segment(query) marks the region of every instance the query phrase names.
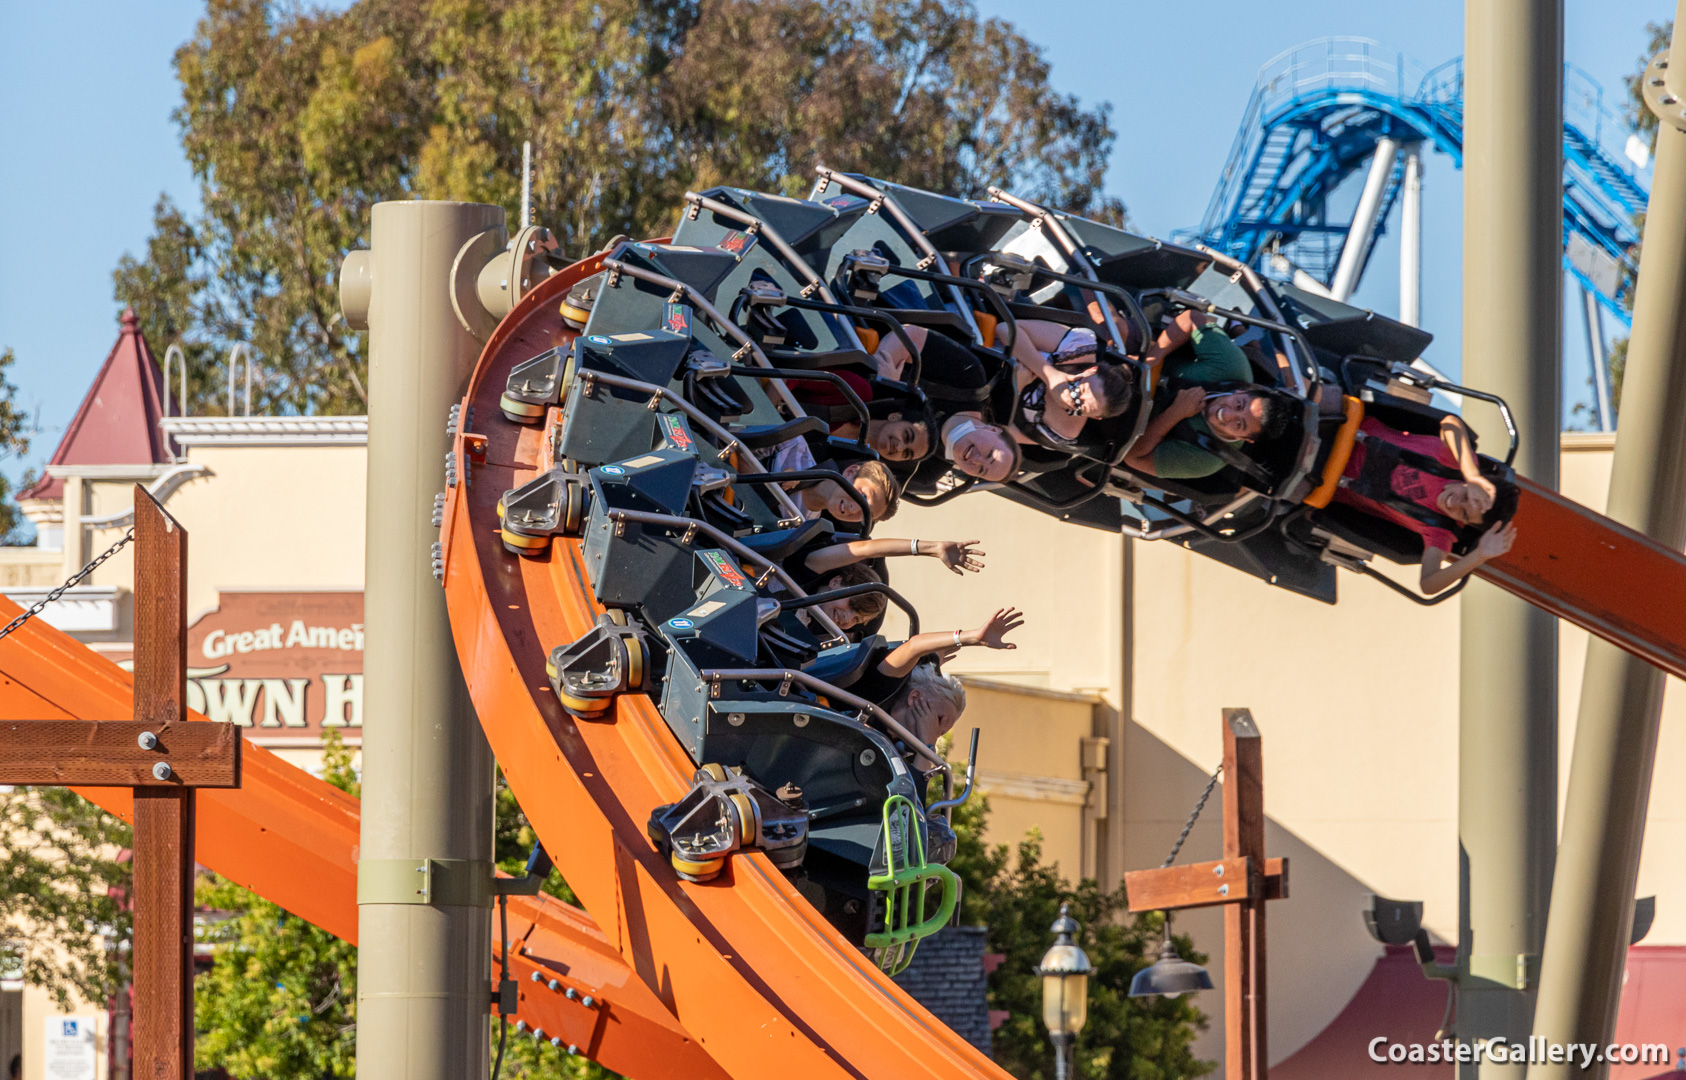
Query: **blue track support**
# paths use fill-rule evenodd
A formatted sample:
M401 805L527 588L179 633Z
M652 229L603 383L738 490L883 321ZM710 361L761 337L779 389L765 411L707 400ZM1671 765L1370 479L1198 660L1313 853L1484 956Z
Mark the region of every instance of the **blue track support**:
M1462 165L1462 59L1427 70L1405 54L1365 39L1337 37L1315 41L1284 52L1263 66L1220 180L1198 229L1178 231L1175 240L1203 243L1268 273L1274 252L1325 283L1330 282L1351 222L1351 209L1331 206L1331 196L1354 172L1366 168L1380 138L1431 145ZM1635 220L1645 212L1647 184L1627 160L1621 145L1631 130L1603 104L1601 88L1584 71L1566 64L1564 137L1564 270L1597 295L1604 308L1626 324L1639 234ZM1374 239L1380 235L1403 181L1402 160L1388 182Z

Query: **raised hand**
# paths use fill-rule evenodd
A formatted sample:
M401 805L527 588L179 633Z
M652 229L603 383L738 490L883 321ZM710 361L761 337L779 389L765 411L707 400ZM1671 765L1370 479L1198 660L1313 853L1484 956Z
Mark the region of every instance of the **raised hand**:
M935 541L935 550L930 553L941 560L945 566L957 575L963 575L965 571L978 572L983 568L983 556L987 553L972 549L981 541Z
M1510 552L1516 536L1516 527L1513 521L1495 524L1484 533L1478 542L1476 552L1484 561L1494 559Z
M1005 635L1023 624L1023 613L1015 608L1000 609L980 628L961 634L961 643L967 645L983 645L992 649L1016 649L1016 644L1008 643L1004 640Z

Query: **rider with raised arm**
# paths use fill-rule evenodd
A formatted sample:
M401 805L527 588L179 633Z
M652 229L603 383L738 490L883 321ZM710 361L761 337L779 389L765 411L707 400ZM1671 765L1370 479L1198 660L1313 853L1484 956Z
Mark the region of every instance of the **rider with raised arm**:
M884 704L884 709L923 742L930 745L954 727L966 707L966 695L963 685L955 676L942 673L932 663L918 663L895 695Z
M907 678L921 662L930 658L938 663L955 655L963 647L981 646L999 650L1014 650L1017 645L1005 641L1005 635L1022 625L1023 616L1015 607L997 610L982 626L972 630L935 631L922 633L897 644L885 646L876 650L867 668L848 688L851 693L880 705L895 700L902 691Z
M800 584L805 572L817 576L866 560L913 555L937 558L952 572L958 575L982 570L985 551L975 550L978 540L958 541L880 538L847 541L813 549L803 557L800 569L789 568Z
M1124 463L1138 474L1174 479L1199 478L1219 472L1226 465L1223 458L1200 443L1213 439L1235 447L1260 438L1275 438L1285 430L1290 414L1281 401L1253 382L1248 358L1220 327L1184 310L1162 333L1143 358L1161 375L1154 414L1142 436L1132 446ZM1171 354L1192 340L1193 359L1172 358Z
M1019 320L1012 353L1015 363L1010 384L1004 380L995 397L995 412L1018 441L1068 453L1082 449L1084 429L1089 420L1121 416L1135 400L1126 370L1101 358L1098 340L1093 329L1040 320ZM1006 345L1007 327L997 326L997 345Z
M1449 415L1441 419L1438 437L1401 432L1372 417L1365 417L1333 501L1393 522L1423 537L1420 588L1431 596L1511 550L1517 532L1513 521L1519 493L1513 483L1485 475L1475 451L1475 438L1461 418ZM1450 554L1459 544L1453 528L1489 525L1471 549L1459 558Z
M935 557L956 575L982 571L984 551L974 550L979 541L931 541L912 539L876 538L851 540L798 551L786 560L785 570L805 593L814 594L870 583L881 583L883 578L866 563L870 560L912 555ZM818 606L842 630L847 631L868 625L885 611L887 603L883 593L864 593L857 596L827 601ZM810 622L805 609L798 609L798 617L805 625Z

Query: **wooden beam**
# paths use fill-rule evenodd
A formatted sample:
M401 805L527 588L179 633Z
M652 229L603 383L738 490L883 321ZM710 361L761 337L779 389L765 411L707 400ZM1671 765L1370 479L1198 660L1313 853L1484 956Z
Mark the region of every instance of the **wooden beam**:
M194 1056L193 992L194 788L139 786L135 791L134 830L134 1076L148 1080L192 1080ZM185 737L187 535L184 531L138 483L134 489L135 536L134 605L135 656L134 717L168 743Z
M172 790L188 787L239 787L242 738L237 726L227 723L176 723L167 726L146 721L24 720L0 722L0 783L20 785L153 787ZM156 741L152 750L141 747L141 735L151 732ZM153 771L160 761L170 766L168 776L160 780Z
M139 1080L193 1080L193 847L195 802L192 789L138 788L134 794L134 883L133 942L134 1028L132 1076Z
M1264 1080L1268 1065L1266 1006L1265 898L1261 895L1225 909L1226 1080ZM1248 860L1261 868L1265 865L1264 838L1265 827L1261 739L1248 709L1224 709L1224 857Z
M135 641L134 698L134 720L164 726L185 723L186 645L186 592L187 534L138 483L135 487L134 625Z
M1187 864L1125 873L1125 881L1130 912L1183 909L1235 903L1252 897L1251 885L1253 876L1248 860L1242 858Z
M1240 902L1254 897L1251 875L1247 874L1247 859L1217 861L1126 872L1124 876L1130 912L1135 913L1157 910L1175 910ZM1286 899L1288 895L1288 859L1273 857L1265 859L1265 872L1262 878L1262 897L1266 900Z

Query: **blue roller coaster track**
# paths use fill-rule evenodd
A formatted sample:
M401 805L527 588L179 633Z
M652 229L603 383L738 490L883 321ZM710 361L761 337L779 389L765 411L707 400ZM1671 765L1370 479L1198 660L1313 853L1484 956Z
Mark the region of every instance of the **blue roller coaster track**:
M1332 196L1353 173L1367 167L1382 140L1429 146L1448 154L1461 169L1463 78L1461 57L1427 71L1405 54L1365 39L1334 37L1287 50L1263 66L1219 182L1199 228L1177 233L1179 242L1198 241L1278 277L1286 266L1297 267L1328 286L1354 220L1354 210ZM1647 204L1647 181L1625 152L1631 129L1605 105L1601 88L1586 72L1566 64L1563 132L1565 269L1615 317L1625 323L1639 236L1636 220ZM1399 156L1388 175L1375 228L1370 231L1360 267L1367 262L1404 182L1404 157Z

